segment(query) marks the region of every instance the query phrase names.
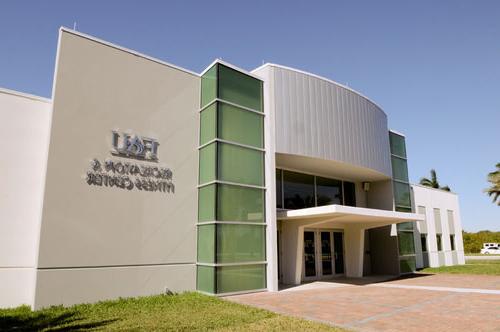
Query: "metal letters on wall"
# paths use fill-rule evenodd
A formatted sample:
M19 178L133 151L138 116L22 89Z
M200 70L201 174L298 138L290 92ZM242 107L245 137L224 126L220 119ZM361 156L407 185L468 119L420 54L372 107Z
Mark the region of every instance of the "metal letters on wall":
M139 163L132 161L124 161L116 159L107 159L102 161L96 158L91 160L89 169L86 175L86 181L88 185L112 187L128 190L134 190L169 193L174 193L173 174L171 170L167 167L160 166L157 164L150 165ZM156 139L125 133L121 133L117 131L112 131L111 154L115 156L142 160L149 162L158 162L158 150L159 144Z

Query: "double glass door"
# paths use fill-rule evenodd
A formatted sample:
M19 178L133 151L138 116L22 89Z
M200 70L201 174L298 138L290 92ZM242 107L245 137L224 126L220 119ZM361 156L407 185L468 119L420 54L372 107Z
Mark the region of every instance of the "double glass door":
M341 231L327 230L304 230L304 246L303 269L303 280L312 280L331 277L338 275L344 274L344 253L343 234Z

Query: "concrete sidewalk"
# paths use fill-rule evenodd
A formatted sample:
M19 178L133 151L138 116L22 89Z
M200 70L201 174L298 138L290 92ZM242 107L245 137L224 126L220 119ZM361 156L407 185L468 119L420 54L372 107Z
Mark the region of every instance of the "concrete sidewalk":
M500 255L483 255L479 256L465 256L465 259L468 260L500 260Z

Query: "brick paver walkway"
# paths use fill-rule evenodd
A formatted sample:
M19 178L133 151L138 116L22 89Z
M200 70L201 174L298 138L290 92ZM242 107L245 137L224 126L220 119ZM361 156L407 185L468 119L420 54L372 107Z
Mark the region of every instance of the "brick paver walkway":
M494 276L423 275L419 277L376 283L363 284L358 281L351 282L347 279L336 282L321 282L300 286L299 290L289 289L278 292L268 292L226 297L232 301L252 305L280 313L302 317L360 331L500 331L500 277ZM445 286L450 290L442 290ZM480 292L487 289L485 293Z

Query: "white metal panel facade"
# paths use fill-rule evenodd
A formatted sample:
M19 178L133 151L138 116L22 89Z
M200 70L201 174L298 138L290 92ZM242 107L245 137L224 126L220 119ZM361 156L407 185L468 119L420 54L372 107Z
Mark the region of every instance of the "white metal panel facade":
M380 108L367 98L349 89L329 80L289 68L269 64L273 78L273 84L269 87L274 90L275 121L276 131L276 152L337 161L374 170L391 178L391 170L387 120L387 116ZM263 69L256 69L257 73Z

